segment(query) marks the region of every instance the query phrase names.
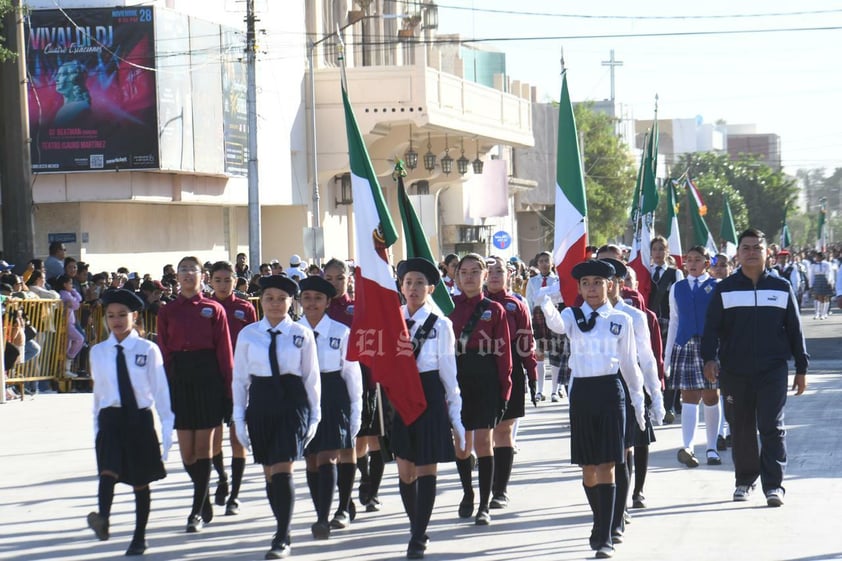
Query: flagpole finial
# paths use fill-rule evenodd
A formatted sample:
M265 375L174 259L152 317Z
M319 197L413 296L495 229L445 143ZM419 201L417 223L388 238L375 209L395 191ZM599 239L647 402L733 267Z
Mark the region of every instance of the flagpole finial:
M401 159L397 159L393 170L392 177L394 181L398 181L398 178L407 176L407 170L406 172L404 161Z

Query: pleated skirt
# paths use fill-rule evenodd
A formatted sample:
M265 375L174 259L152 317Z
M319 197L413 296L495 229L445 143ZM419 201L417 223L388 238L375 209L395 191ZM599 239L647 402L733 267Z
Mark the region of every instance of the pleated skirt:
M213 350L201 350L199 351L185 351L173 353L169 379L172 407L175 417L174 428L181 430L197 430L213 428L221 424L225 411L225 391L223 379L219 369L216 354Z
M525 417L526 376L524 368L520 358L516 353L512 353L512 372L511 377L512 387L510 397L507 408L501 420L506 420Z
M578 465L594 465L613 462L619 464L624 463L624 444L626 420L625 398L619 374L595 377L573 378L570 389L571 463Z
M445 391L439 377L439 371L427 371L420 374L427 405L423 413L409 426L405 425L396 411L393 417L391 435L391 448L396 456L412 462L417 466L454 461L455 455Z
M620 375L620 380L623 388L625 401L626 418L624 444L627 449L636 446L647 446L656 440L653 426L650 417L650 409L651 401L648 395L645 395L644 405L645 407L646 430L641 430L637 423L634 409L625 380Z
M331 450L347 449L353 447L353 439L350 433L350 399L345 382L339 370L333 372L321 372L321 419L315 436L305 450L305 455Z
M493 355L481 355L472 351L467 351L457 356L457 378L462 398L462 422L467 431L494 427L497 423L497 410L500 397L499 381L496 362Z
M361 428L357 436L361 437L372 436L381 436L384 434L379 407L378 398L379 389L372 379L371 372L369 368L361 364L360 366L362 374L363 389L362 400L361 423Z
M304 451L304 440L309 422L309 403L301 377L289 374L266 377L252 376L249 391L249 399L246 411L246 422L248 427L255 463L266 465L294 461L302 458Z
M118 481L134 486L141 486L166 477L166 471L161 459L158 437L155 431L152 413L149 409L141 409L133 416L126 415L120 407L111 407L100 410L98 417L98 431L95 441L95 445L98 473L110 471L118 475Z

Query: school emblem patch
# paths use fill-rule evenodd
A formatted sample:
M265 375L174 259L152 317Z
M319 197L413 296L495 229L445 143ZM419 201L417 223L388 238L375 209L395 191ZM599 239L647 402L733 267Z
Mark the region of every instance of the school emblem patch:
M480 320L485 321L490 321L492 317L492 312L491 310L487 310L482 313Z
M329 343L331 348L335 350L339 349L340 347L341 342L340 338L330 337L330 339Z
M245 312L242 310L235 310L234 313L235 318L239 320L244 320L245 318Z
M136 355L135 356L135 362L136 366L143 367L146 365L147 361L147 355L143 354L138 354Z
M437 336L437 331L435 328L431 328L427 336L428 339L435 339Z
M615 335L619 335L621 333L622 325L618 323L612 322L610 322L610 332Z
M709 293L711 292L713 288L712 285L707 285L704 287L704 291L707 293Z
M345 313L349 315L353 315L354 313L354 305L350 305L346 307Z
M201 309L200 314L202 317L207 318L211 318L213 315L213 308L209 307L206 307Z
M303 344L304 337L300 335L294 335L293 338L293 344L298 348L302 348Z
M505 304L505 309L510 312L514 312L517 308L517 305L513 302L509 302Z

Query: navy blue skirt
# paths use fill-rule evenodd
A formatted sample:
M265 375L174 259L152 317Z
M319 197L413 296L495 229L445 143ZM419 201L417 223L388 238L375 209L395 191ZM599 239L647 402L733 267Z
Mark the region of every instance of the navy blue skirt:
M625 398L619 375L580 378L575 376L571 381L570 396L571 452L571 463L579 465L595 465L612 462L618 464L624 463L625 453L624 440L626 420Z
M646 430L641 430L638 426L633 405L631 401L627 385L624 379L620 375L620 380L623 388L626 407L626 420L624 442L624 447L629 448L636 446L647 446L656 440L653 427L650 417L650 407L651 401L647 394L645 397L645 408Z
M409 426L405 425L396 411L393 417L390 443L395 456L412 462L418 466L455 461L455 455L445 391L439 377L439 371L427 371L420 374L427 405L423 413Z
M510 397L506 410L501 420L506 420L518 418L525 416L526 376L521 359L516 353L513 353L511 379L512 385Z
M353 440L350 431L350 399L345 382L339 371L320 373L321 385L321 419L315 436L305 450L305 454L309 455L323 451L346 449L353 447Z
M174 352L172 356L169 383L171 395L172 409L175 416L174 427L180 430L197 430L214 428L221 424L225 413L225 399L226 395L223 378L220 372L215 351L210 350Z
M156 434L151 410L142 408L130 420L120 407L109 407L101 410L98 415L98 430L95 441L95 445L98 474L108 470L118 475L118 481L134 486L142 486L167 476L162 462L158 439Z
M309 404L301 376L286 374L285 375L265 377L252 376L249 391L249 400L246 412L246 419L255 462L264 465L295 461L303 457L305 437L309 422Z
M497 410L500 399L500 388L496 361L493 355L467 351L457 356L457 380L459 385L463 403L461 416L464 427L467 431L493 428L497 423Z
M372 436L383 436L382 413L379 409L377 396L379 391L376 385L372 379L371 370L364 365L360 364L363 388L362 397L361 428L357 436L361 437Z

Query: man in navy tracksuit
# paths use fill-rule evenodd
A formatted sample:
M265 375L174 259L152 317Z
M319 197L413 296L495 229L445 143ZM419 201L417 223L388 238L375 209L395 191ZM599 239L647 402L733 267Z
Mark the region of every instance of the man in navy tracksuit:
M793 388L798 396L805 391L808 359L794 292L788 281L769 274L765 267L767 245L764 233L756 229L748 229L739 236L737 259L742 267L717 285L708 308L701 348L705 377L712 382L718 377L726 405L726 415L732 431L736 487L733 498L736 502L748 500L758 475L769 506L782 506L784 497L783 478L787 460L783 411L787 396L787 360L792 356L795 360L795 377ZM757 431L760 435L760 452L757 446Z

